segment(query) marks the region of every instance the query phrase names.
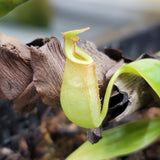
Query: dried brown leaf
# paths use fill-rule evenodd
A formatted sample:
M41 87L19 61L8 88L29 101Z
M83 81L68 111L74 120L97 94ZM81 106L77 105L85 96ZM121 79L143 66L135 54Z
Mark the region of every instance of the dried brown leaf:
M30 64L29 65L30 52L27 46L22 44L21 42L16 39L15 39L3 34L0 34L0 69L1 67L0 74L0 99L9 100L13 100L19 96L25 89L32 80L32 70Z
M40 95L42 100L45 104L54 106L60 104L60 90L62 81L63 73L65 62L65 57L59 41L54 37L53 37L51 38L50 38L48 42L47 42L41 47L37 49L36 47L31 47L31 62L34 73L33 75L33 79L34 87L35 85L37 91Z
M39 100L40 102L40 99L39 94L38 94L34 85L32 81L25 89L21 95L17 97L14 101L14 108L21 113L24 112L28 112L32 110L36 105Z

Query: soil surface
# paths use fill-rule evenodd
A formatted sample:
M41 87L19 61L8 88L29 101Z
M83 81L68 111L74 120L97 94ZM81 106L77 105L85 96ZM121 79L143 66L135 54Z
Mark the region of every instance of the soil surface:
M20 114L16 113L11 102L0 101L0 160L34 160L32 159L41 160L63 160L72 152L86 140L86 130L77 126L69 121L65 116L60 107L50 107L43 104L38 104L36 108L32 112L28 114ZM160 160L160 137L154 143L145 149L129 155L122 157L114 158L114 160ZM150 118L158 116L158 108L151 108L150 109L137 112L123 120L120 124L126 122L133 121L145 118L150 117ZM118 125L114 123L104 124L104 128L109 128Z

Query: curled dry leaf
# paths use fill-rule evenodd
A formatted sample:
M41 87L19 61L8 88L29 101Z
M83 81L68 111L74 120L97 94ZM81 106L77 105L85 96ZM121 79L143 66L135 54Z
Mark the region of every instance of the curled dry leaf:
M33 80L25 89L20 96L15 99L14 102L14 108L20 112L28 112L32 110L36 105L37 102L40 101L40 98L33 83Z
M1 34L0 37L0 69L1 67L0 74L0 99L9 100L13 100L21 94L27 86L32 80L32 70L29 63L30 55L29 49L19 41L18 40L7 36L8 35Z
M35 40L34 42L33 40L33 44L37 46L38 44L42 45L42 46L38 48L34 47L31 47L31 63L33 70L33 79L34 87L35 85L37 91L40 95L43 102L44 103L51 106L60 105L60 99L59 101L61 82L62 84L62 78L64 67L65 61L65 57L62 49L60 43L57 38L53 37L52 38L44 40L37 40L37 45Z
M35 104L36 101L37 103L38 97L32 82L33 72L30 63L30 51L28 46L23 44L18 40L14 38L8 36L4 34L0 34L0 69L1 67L0 74L0 99L7 100L13 100L15 109L21 112L25 110L22 108L25 108L31 104ZM32 96L32 99L28 100L33 94L34 92L34 99Z
M117 85L120 90L125 92L128 94L129 102L126 108L120 113L115 118L116 121L118 121L133 113L134 112L139 109L147 106L148 107L154 104L156 105L154 106L159 106L154 99L153 95L158 98L158 97L144 79L136 75L130 73L127 73L120 75L117 79L115 83Z
M115 118L120 115L120 114L124 112L124 111L130 103L129 96L128 98L128 93L120 90L118 86L114 85L112 91L112 96L110 97L109 106L108 112L103 123L103 124L107 124L108 122L109 121Z

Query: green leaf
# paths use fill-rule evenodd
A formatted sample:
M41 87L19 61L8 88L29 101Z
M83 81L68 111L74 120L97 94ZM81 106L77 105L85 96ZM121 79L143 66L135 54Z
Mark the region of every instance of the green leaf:
M132 73L137 75L143 78L151 87L160 98L160 78L159 74L160 68L160 61L155 59L151 59L147 58L149 59L144 59L136 61L133 62L126 65L120 67L115 73L112 77L107 87L107 89L105 95L102 112L101 113L101 119L104 119L106 115L106 113L108 109L109 100L111 93L113 85L118 76L122 74L128 73Z
M160 118L155 118L153 119L143 120L126 124L117 127L103 132L103 138L97 143L93 145L89 142L86 142L70 155L66 160L102 160L115 157L130 154L128 153L134 152L145 147L155 140L157 138L160 133Z
M29 0L28 2L23 5L20 6L15 9L2 20L5 22L14 22L22 24L34 26L39 27L49 27L49 25L51 21L51 17L53 17L54 16L53 9L50 3L50 0Z
M19 5L29 0L0 0L0 17L2 17L12 10Z

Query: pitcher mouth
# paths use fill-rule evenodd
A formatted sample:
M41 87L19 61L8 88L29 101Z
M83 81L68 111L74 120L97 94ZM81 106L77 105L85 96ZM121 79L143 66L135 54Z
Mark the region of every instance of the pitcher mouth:
M69 60L75 63L80 64L85 64L87 65L93 63L93 59L86 53L76 45L76 42L80 41L80 38L77 36L76 35L80 33L82 33L87 30L91 28L88 27L87 28L76 30L71 31L62 33L65 36L63 36L65 43L63 44L65 44L64 48L66 56Z

